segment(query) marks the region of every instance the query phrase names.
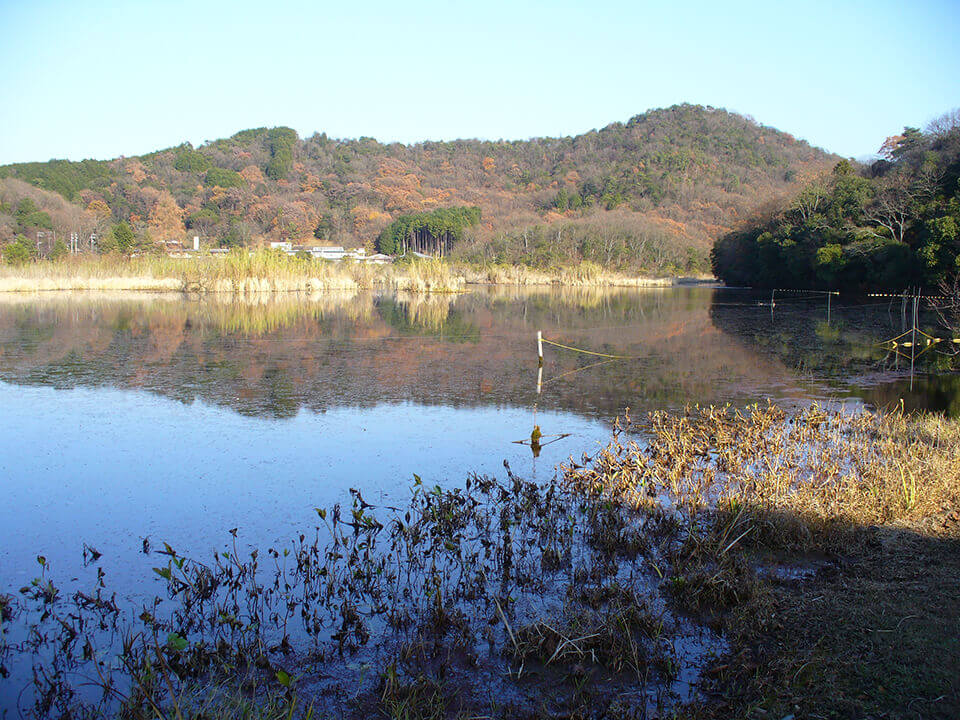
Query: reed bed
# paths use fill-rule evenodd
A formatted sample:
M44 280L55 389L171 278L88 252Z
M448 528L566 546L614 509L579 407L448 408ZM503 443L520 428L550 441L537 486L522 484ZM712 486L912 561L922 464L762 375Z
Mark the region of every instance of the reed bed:
M324 291L328 290L383 289L428 293L461 292L467 284L500 284L525 286L600 287L665 287L675 283L671 278L634 277L604 270L597 264L585 262L579 265L547 271L536 270L525 266L475 266L430 259L419 259L384 265L373 265L348 261L339 263L294 257L275 251L262 250L253 252L234 251L224 256L200 255L188 258L177 258L164 255L146 255L129 258L117 256L79 256L12 267L0 266L0 293L70 290L111 291L166 291L245 294Z
M810 712L825 709L824 689L806 669L829 627L785 659L781 649L765 656L765 666L745 659L775 618L814 613L809 604L768 611L770 594L787 592L768 570L772 557L820 558L836 576L844 567L837 554L850 552L864 532L882 526L934 537L960 537L960 424L938 418L807 408L793 416L772 405L744 409L702 408L618 421L610 444L593 455L570 460L549 483L531 483L506 470L506 480L470 476L459 489L427 488L415 475L409 501L398 508L375 507L354 489L349 507L316 508L317 525L283 547L240 552L237 535L210 559L193 558L167 545L142 547L156 584L140 608L123 607L98 570L91 587L66 592L40 557L38 577L15 597L0 597L0 669L22 685L28 717L217 718L263 710L263 717L553 717L612 718L745 716L761 705L780 710L784 686L806 682ZM95 570L100 552L84 547L84 556ZM805 626L787 629L800 638Z
M640 277L607 270L594 263L583 262L578 265L547 270L536 269L525 265L505 265L501 264L465 265L463 271L467 282L473 284L489 284L531 286L557 285L565 287L670 287L676 282L672 277Z
M68 257L63 260L0 268L0 292L27 292L61 290L126 290L248 294L297 292L346 291L361 289L382 289L424 292L460 292L465 284L465 278L449 264L427 259L392 265L376 266L348 261L337 263L288 256L280 252L263 250L250 253L235 251L223 256L200 255L188 258L176 258L163 255L149 255L130 258L109 256L97 257Z
M564 479L581 493L649 511L672 529L657 540L664 578L662 588L674 605L721 627L730 645L726 656L707 670L706 698L687 705L681 715L691 718L764 717L881 717L952 718L960 715L960 646L956 644L960 581L960 423L935 415L910 416L899 412L829 412L815 405L791 416L773 405L740 411L729 408L694 408L682 414L655 413L637 423L625 418L612 443L587 464L570 463Z

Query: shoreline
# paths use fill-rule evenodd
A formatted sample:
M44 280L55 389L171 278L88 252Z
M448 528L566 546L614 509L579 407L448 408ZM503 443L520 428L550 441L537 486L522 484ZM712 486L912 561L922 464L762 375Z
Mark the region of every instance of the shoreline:
M121 292L198 294L202 295L312 294L319 292L353 290L388 290L427 293L463 293L473 288L503 286L555 288L661 288L717 284L716 280L707 278L626 276L607 274L593 278L576 277L565 271L512 278L468 276L459 273L437 278L424 278L419 274L391 273L373 274L365 273L358 277L345 273L324 277L307 275L300 277L268 276L200 278L142 275L86 275L78 274L58 277L0 276L0 295L21 295L54 292Z

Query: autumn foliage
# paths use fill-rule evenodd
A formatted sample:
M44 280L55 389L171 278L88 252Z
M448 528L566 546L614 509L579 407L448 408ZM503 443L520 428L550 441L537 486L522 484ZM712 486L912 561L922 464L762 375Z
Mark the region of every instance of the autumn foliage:
M0 178L18 179L52 198L53 194L88 211L104 231L124 220L139 234L158 242L199 235L207 245L233 245L284 239L373 248L383 230L401 217L458 207L479 207L484 222L470 225L463 238L475 245L518 238L517 247L522 249L524 232L587 223L594 229L628 214L638 219L630 228L655 227L665 232L680 257L691 251L703 261L712 240L730 229L762 203L797 189L800 180L834 164L830 156L788 135L723 110L686 104L649 112L575 137L535 138L524 141L466 140L385 145L371 138L336 140L319 133L302 140L292 128L255 128L197 147L186 144L136 157L105 161L25 163L0 167ZM6 221L8 237L16 232L6 207L0 207L0 235Z

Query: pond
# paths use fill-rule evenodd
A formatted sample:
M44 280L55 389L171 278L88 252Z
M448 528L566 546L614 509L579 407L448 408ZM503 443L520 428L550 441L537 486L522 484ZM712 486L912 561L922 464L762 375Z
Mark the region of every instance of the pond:
M0 474L5 500L0 506L0 592L14 593L38 574L36 556L44 555L50 573L66 584L86 582L85 546L102 555L96 564L126 600L136 601L160 591L141 582L155 561L142 552L165 542L196 557L225 548L234 529L245 548L278 546L318 523L315 508L349 501L351 487L376 506L405 504L415 475L427 486L461 486L469 473L504 477L504 463L526 480L550 479L560 461L590 453L609 440L612 420L628 408L634 417L651 410L724 403L836 401L960 413L959 376L943 372L952 359L923 347L912 357L883 343L909 329L899 301L848 303L798 295L779 299L773 308L767 296L706 286L642 290L564 290L485 288L461 295L332 294L250 300L172 296L51 295L0 298ZM538 393L537 331L547 340L541 387ZM544 433L538 454L528 443L535 425ZM921 325L934 334L934 319L923 314Z

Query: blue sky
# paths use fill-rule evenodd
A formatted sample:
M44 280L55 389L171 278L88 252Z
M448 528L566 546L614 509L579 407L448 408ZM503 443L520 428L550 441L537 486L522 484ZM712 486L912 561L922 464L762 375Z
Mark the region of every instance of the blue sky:
M577 134L658 107L685 102L726 107L842 155L858 157L874 152L886 136L907 125L919 126L960 103L960 2L845 2L708 1L698 2L382 2L378 0L347 2L145 2L16 2L0 0L0 88L0 162L133 155L189 141L198 144L254 126L290 125L303 136L322 131L333 137L372 136L384 142L466 137L521 139L533 136Z

